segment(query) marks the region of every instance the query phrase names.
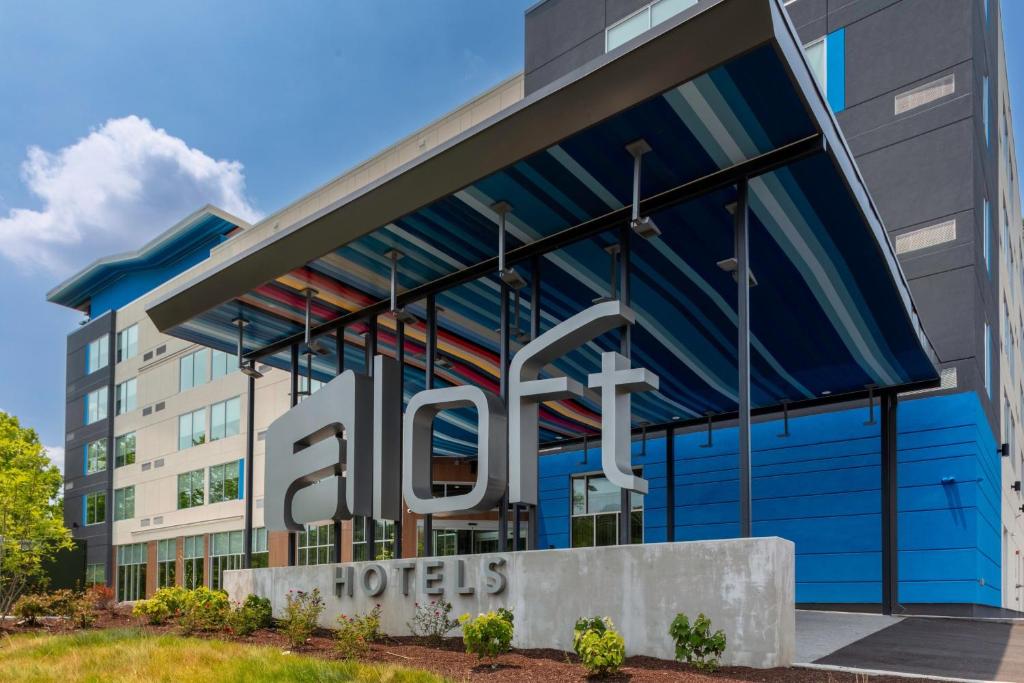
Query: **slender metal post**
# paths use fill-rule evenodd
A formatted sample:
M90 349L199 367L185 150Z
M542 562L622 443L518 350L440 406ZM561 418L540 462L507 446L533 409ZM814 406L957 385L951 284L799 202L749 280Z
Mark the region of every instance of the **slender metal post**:
M345 369L345 328L343 327L336 331L336 375L342 374ZM334 540L332 552L334 563L340 563L342 556L342 522L334 519L333 524Z
M299 391L298 387L299 369L299 347L298 343L293 343L290 348L290 406L293 407L298 404ZM288 534L288 562L289 566L295 566L297 563L297 535L294 531Z
M405 358L405 324L401 319L396 319L395 356L399 370L398 383L398 394L402 403L402 414L404 414L404 380ZM402 535L405 503L402 498L398 518L394 523L394 533L393 556L397 559L402 557L403 548ZM400 469L399 474L399 491L402 484ZM399 446L401 449L401 431L399 437Z
M509 286L502 280L500 287L500 346L499 379L500 391L503 401L508 402L508 385L507 376L510 353L509 344ZM508 494L507 484L498 506L498 552L504 552L508 550Z
M541 257L536 255L530 258L531 277L530 332L531 339L536 339L541 333ZM538 506L532 505L529 511L526 549L537 549L537 528Z
M675 475L674 452L674 438L675 432L674 428L668 427L665 436L666 440L665 453L666 461L665 466L666 488L666 542L675 542Z
M744 179L737 184L737 200L735 210L735 239L738 328L737 346L738 350L738 411L739 439L738 448L740 536L749 538L752 534L750 402L749 286L750 278L748 230L748 182Z
M425 379L425 388L430 389L434 387L435 366L437 350L437 333L436 300L434 295L428 295L426 302ZM428 514L423 517L423 550L424 556L433 556L432 515ZM433 428L431 434L431 441L433 442ZM433 454L433 443L430 449Z
M251 568L253 532L253 494L254 476L253 472L254 454L255 381L255 377L247 376L247 414L246 435L244 499L244 520L245 518L243 545L243 568Z
M897 611L899 602L898 537L897 417L898 398L895 391L883 391L880 397L881 431L881 520L882 542L882 614L890 615Z
M631 252L630 237L633 231L627 226L620 228L619 251L619 299L626 306L630 306L631 294L630 278L631 268ZM620 522L618 532L618 543L624 545L631 543L631 498L630 491L626 489L620 489ZM620 353L628 360L631 356L631 327L627 325L621 328L620 335Z
M373 376L373 360L377 351L377 339L378 325L376 315L368 319L364 346L366 375ZM367 560L373 560L377 557L376 548L376 530L375 519L371 516L364 518L365 528L365 546L367 550ZM353 558L356 556L353 549Z

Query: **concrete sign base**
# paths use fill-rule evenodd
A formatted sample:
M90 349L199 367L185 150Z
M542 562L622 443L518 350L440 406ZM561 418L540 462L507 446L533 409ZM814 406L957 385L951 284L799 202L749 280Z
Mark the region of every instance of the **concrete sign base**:
M627 654L673 659L675 650L667 630L676 613L683 612L693 618L701 611L710 618L714 629L724 629L728 643L722 663L763 668L790 665L795 651L795 573L794 544L778 537L759 538L549 550L230 571L224 573L224 584L232 600L243 600L250 592L271 599L276 617L282 615L287 591L319 589L327 605L320 622L326 628L336 627L338 615L364 613L378 604L382 607L382 632L391 635L409 635L408 623L418 603L443 598L453 604L452 617L504 607L514 609L516 648L553 648L571 652L573 623L580 616L610 616L626 642Z

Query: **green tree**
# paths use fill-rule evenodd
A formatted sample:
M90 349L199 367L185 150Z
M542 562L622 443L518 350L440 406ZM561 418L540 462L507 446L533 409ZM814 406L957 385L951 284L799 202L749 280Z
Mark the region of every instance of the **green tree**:
M30 428L22 427L16 417L0 411L0 617L7 617L14 602L28 589L40 587L46 582L42 564L62 549L71 547L71 537L63 522L63 506L61 498L62 476L60 470L49 460L36 432Z

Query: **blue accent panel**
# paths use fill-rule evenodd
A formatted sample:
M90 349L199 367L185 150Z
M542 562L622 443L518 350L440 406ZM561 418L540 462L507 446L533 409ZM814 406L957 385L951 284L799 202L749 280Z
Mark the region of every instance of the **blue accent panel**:
M827 93L827 99L834 112L841 112L845 107L845 28L841 28L828 34L826 41Z
M237 498L243 501L245 494L245 468L243 459L238 459L238 465L239 479L238 494Z
M881 593L880 444L878 424L865 425L866 409L858 408L790 419L790 438L779 438L783 426L777 421L753 425L753 510L755 535L779 535L796 543L797 601L837 603L879 602ZM999 606L1001 574L1000 461L979 396L972 392L904 401L899 405L898 502L901 602L955 602ZM705 448L706 434L701 430L675 436L675 541L736 537L739 532L737 498L736 429L715 429L712 448ZM600 447L590 447L584 463L581 449L540 457L538 547L567 547L570 542L570 475L600 471ZM665 441L649 438L645 456L634 442L633 459L651 486L645 499L644 542L668 541L666 518Z

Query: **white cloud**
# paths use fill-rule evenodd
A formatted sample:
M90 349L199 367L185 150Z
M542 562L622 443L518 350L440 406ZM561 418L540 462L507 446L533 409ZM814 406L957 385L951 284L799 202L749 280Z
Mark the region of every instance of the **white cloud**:
M22 165L22 178L30 190L41 199L41 209L10 208L7 217L0 217L0 254L26 270L43 269L62 274L74 267L80 267L97 257L140 246L207 202L250 222L260 217L246 196L243 166L239 161L217 160L153 125L146 119L134 115L110 120L71 145L51 153L33 145Z
M53 463L59 468L62 473L64 472L65 462L65 451L64 447L58 446L44 446L48 456Z

